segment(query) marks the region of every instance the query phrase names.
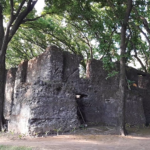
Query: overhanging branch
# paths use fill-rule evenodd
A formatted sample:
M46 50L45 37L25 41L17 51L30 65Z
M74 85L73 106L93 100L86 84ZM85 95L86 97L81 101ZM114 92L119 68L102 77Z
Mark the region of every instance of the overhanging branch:
M35 18L29 19L25 19L21 22L23 23L27 22L36 21L38 19L43 17L47 15L48 14L44 14L44 15L39 16Z
M22 0L22 1L15 15L15 17L16 15L17 17L20 12L23 6L26 1L27 0Z
M26 17L33 9L38 0L29 0L27 4L27 5L26 9L19 14L18 15L16 20L15 21L14 25L13 25L9 35L8 42L10 41L18 29L19 27L23 22L23 21Z
M14 5L13 0L10 0L11 13L11 17L13 17L14 13L13 15L14 9Z
M140 15L135 7L133 9L136 14L137 14L138 18L140 18L143 24L146 31L150 34L150 29L147 21L144 17Z

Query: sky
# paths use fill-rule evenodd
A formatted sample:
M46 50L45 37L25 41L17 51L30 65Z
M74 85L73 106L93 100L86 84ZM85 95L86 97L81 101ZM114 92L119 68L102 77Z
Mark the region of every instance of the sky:
M37 4L35 5L35 9L36 9L38 14L40 14L42 12L43 8L45 5L45 0L38 0Z

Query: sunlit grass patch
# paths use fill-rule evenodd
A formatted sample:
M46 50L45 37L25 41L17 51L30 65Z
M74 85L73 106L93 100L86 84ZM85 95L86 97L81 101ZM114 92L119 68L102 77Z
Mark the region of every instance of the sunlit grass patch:
M11 146L7 146L1 145L0 148L0 150L32 150L32 148L22 147Z

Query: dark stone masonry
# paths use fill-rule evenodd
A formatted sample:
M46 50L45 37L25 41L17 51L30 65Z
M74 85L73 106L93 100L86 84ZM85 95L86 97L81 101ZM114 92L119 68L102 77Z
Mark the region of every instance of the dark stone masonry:
M67 132L79 127L81 124L96 125L105 125L116 126L117 124L119 94L118 96L119 75L106 79L107 73L103 68L102 62L98 60L92 60L87 63L87 70L85 79L79 77L79 66L81 58L76 55L60 50L55 46L51 46L41 55L28 61L25 61L20 64L17 69L13 68L7 71L5 91L4 116L8 123L8 131L12 131L24 134L34 135L47 133L52 134L58 131L63 132ZM126 123L133 125L141 125L150 123L150 95L149 91L150 87L150 75L132 68L126 67L127 79L135 82L127 84L126 105Z

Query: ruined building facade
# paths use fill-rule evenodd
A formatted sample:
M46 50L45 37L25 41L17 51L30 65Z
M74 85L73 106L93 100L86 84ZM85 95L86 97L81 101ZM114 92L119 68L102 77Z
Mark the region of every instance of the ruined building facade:
M8 119L8 130L21 133L33 135L38 134L53 133L57 130L64 132L77 128L84 123L92 125L107 125L116 126L117 124L118 108L119 94L118 96L119 78L118 74L114 77L106 79L108 73L103 68L102 62L98 60L93 60L89 61L87 69L87 77L83 79L79 77L79 66L81 59L76 55L60 50L55 46L51 46L42 54L36 58L21 63L17 68L12 68L7 71L5 91L4 116L7 121ZM126 100L126 123L137 125L142 125L150 122L150 104L149 100L150 94L149 95L150 83L150 75L136 70L132 68L126 68L127 75L127 79L135 82L134 85L129 85L131 88L127 89Z

